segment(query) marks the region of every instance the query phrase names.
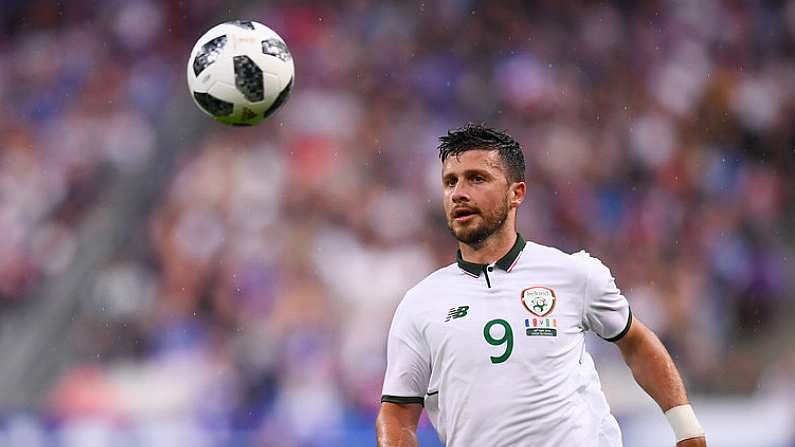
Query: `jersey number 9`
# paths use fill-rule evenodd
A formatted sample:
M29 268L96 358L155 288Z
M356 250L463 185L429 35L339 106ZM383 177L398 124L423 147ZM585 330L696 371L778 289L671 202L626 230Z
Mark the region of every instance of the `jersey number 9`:
M513 347L513 333L511 327L508 322L502 319L495 319L486 323L483 330L484 337L489 344L496 346L507 344L503 354L498 356L490 356L490 359L493 364L497 364L505 362L511 355ZM494 338L491 333L491 328L496 325L504 326L504 334L499 338Z

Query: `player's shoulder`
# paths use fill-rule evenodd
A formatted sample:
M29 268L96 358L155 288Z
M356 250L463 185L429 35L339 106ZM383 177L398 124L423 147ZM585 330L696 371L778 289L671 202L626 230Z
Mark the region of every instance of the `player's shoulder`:
M457 277L461 275L461 272L456 263L453 263L440 268L429 274L410 289L407 293L407 295L422 295L435 292L439 288L448 287L451 281L455 281Z
M437 296L439 291L448 288L453 281L456 281L457 277L462 275L456 263L452 264L442 267L429 274L407 291L402 301L405 305L412 304L419 304L427 301L428 296Z
M597 266L605 266L602 262L585 250L581 250L571 253L566 252L556 247L548 246L533 242L528 242L526 249L530 258L538 260L548 265L552 264L577 276L587 277L590 271Z

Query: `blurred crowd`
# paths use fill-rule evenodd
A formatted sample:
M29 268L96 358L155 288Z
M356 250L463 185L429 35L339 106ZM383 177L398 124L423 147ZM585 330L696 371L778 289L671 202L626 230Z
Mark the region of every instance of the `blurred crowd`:
M100 414L126 421L173 415L194 418L220 432L245 432L266 445L327 445L339 441L343 427L361 427L369 443L385 364L385 336L395 307L405 291L431 271L454 261L455 245L442 216L437 137L471 120L508 130L526 149L529 198L519 211L518 226L524 238L572 252L585 249L608 264L636 314L664 340L694 393L743 393L795 387L795 350L779 350L775 341L790 335L795 167L795 2L539 2L531 7L520 1L382 2L239 2L167 2L118 0L106 2L3 2L0 58L0 311L18 306L43 281L66 270L75 256L78 228L119 172L134 170L171 148L157 146L158 127L169 104L188 94L183 73L194 40L218 22L240 18L262 21L284 37L296 61L295 88L287 104L269 121L253 129L225 128L196 111L183 118L207 123L188 160L182 160L144 227L131 229L136 240L97 271L90 299L94 310L82 316L77 359L48 393L46 412L57 418Z

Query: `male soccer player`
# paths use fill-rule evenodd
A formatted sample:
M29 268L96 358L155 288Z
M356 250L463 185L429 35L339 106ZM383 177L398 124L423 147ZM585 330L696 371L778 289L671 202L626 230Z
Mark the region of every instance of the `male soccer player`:
M530 446L535 447L621 447L621 433L603 394L591 356L584 349L584 331L589 330L618 346L637 383L662 407L676 435L677 447L706 447L705 435L687 400L686 390L669 354L656 336L630 313L628 302L617 288L608 268L585 252L570 254L525 240L516 232L516 210L525 198L524 159L521 147L511 136L482 125L468 125L440 138L444 206L449 228L459 244L456 262L435 272L408 291L395 312L388 339L387 367L380 410L376 423L379 447L417 446L416 427L424 405L443 444L448 447Z

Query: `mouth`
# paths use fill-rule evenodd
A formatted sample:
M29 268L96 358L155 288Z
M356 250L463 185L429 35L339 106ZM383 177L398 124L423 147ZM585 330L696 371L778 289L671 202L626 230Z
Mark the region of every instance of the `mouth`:
M461 222L466 221L472 218L479 213L475 210L468 208L455 208L451 214L453 220L457 222Z

